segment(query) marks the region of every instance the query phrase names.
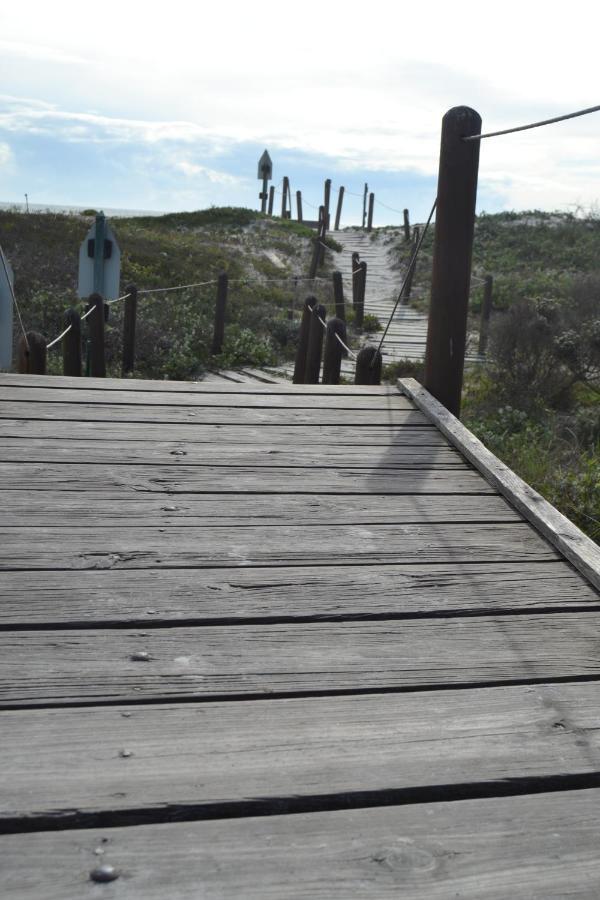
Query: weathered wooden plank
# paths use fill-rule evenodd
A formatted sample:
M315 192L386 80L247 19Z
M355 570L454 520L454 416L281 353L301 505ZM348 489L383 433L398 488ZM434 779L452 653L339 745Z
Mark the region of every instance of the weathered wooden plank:
M169 569L0 572L0 625L7 627L17 625L53 627L100 623L139 623L145 626L160 621L231 621L249 619L294 619L304 617L434 615L469 613L534 612L538 610L580 608L586 604L598 608L600 597L566 562L514 564L419 564L407 566L355 566L192 569Z
M163 392L126 390L73 390L69 388L51 389L1 386L2 403L29 403L34 405L59 404L68 403L76 407L89 404L164 407L175 407L278 408L283 410L294 409L399 410L413 410L413 404L397 390L378 395L343 394L337 395L323 395L319 392L310 394L300 394L291 392L269 393L242 393L238 392L226 394L205 391L201 393Z
M90 404L56 403L32 403L17 401L3 401L0 410L0 418L55 421L131 422L185 424L189 423L206 424L268 425L299 426L314 425L367 426L382 425L391 427L416 425L421 427L427 424L425 416L416 409L383 408L379 409L340 408L337 404L322 408L263 408L183 406L119 405L97 403Z
M222 820L2 836L4 900L96 900L101 889L126 900L188 900L192 897L209 897L213 900L244 900L327 898L334 900L382 900L401 897L405 900L504 900L508 897L550 900L595 900L600 894L600 856L598 852L597 819L600 791L594 789L524 796ZM95 885L89 874L101 862L114 866L120 875L112 887Z
M600 677L600 613L593 611L565 615L477 616L463 618L333 622L231 626L158 628L149 630L99 629L61 631L5 631L0 634L0 703L9 706L46 705L83 702L226 697L231 696L408 688L583 677Z
M414 379L400 381L401 388L442 432L486 478L500 492L580 571L595 587L600 588L600 547L495 456L443 406Z
M49 816L66 828L78 813L163 810L164 819L175 818L180 809L215 807L222 811L226 804L438 787L440 800L449 786L492 783L598 772L600 753L600 708L598 683L508 687L474 690L273 700L202 704L176 704L9 711L0 712L3 789L0 798L0 819Z
M363 386L351 384L337 385L295 385L290 381L283 381L272 384L216 384L212 382L195 381L154 380L134 378L78 378L49 375L42 376L6 373L0 373L0 390L5 387L40 388L54 390L63 388L70 391L109 390L125 390L159 392L171 392L201 394L205 393L260 394L311 394L339 396L341 394L364 396L368 395L381 396L398 393L397 387L388 385L378 386Z
M356 427L339 425L320 426L316 425L306 429L295 426L275 425L200 425L185 423L179 425L175 437L172 426L154 423L150 429L146 423L43 420L0 419L0 438L43 439L59 439L67 445L73 440L123 442L133 441L146 446L156 443L180 442L228 446L232 444L301 447L364 447L367 460L372 448L403 446L450 446L445 438L431 425L389 428L385 425Z
M510 522L522 521L520 516L502 498L492 494L472 495L415 495L353 494L335 495L254 494L250 504L246 494L180 494L170 499L158 494L138 493L125 497L119 489L94 492L49 491L11 490L0 516L1 526L67 526L92 525L96 528L120 526L163 527L172 525L210 527L217 525L286 525L327 524L336 526L341 522L360 524L376 523L380 524Z
M106 441L53 438L27 439L5 437L0 446L0 461L70 463L76 459L79 463L120 464L227 465L304 467L317 456L313 448L281 444L275 447L266 444L190 443L180 439L168 442L151 442L121 441L116 444ZM371 448L331 445L321 452L320 459L323 465L343 468L367 465L393 468L404 467L412 468L425 465L432 468L467 467L463 457L451 447L428 447L401 445Z
M101 530L79 526L73 529L23 528L0 528L0 569L73 569L185 567L318 565L322 566L361 563L370 567L388 564L425 562L436 563L508 562L517 560L521 562L553 560L560 557L526 522L511 523L382 525L374 524L323 526L250 525L202 527L182 526L131 528L124 526Z
M454 467L447 469L429 469L425 463L422 468L394 469L379 467L326 468L307 460L307 468L228 466L165 466L77 464L27 463L0 463L0 480L7 495L12 490L83 492L90 491L94 493L112 491L114 496L128 497L140 492L168 494L189 493L254 493L269 494L292 493L369 494L420 494L447 493L495 494L494 489L475 471Z

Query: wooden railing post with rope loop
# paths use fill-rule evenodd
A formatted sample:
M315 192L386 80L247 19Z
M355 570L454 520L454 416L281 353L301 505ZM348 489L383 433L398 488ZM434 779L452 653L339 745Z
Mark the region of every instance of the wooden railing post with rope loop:
M309 332L311 319L311 309L317 302L316 297L309 295L304 302L295 361L295 365L293 379L293 384L301 384L305 383L306 358L307 354Z
M337 336L344 342L347 340L346 327L345 321L337 316L328 320L325 341L325 348L324 353L322 383L336 385L340 383L341 364L345 351Z
M311 314L308 338L304 383L309 384L318 384L321 365L323 346L324 330L320 319L325 321L326 310L323 305L319 304L314 306Z
M372 232L373 224L374 204L375 196L372 191L369 195L368 215L367 224L367 231Z
M355 384L360 385L380 385L382 372L382 355L378 348L370 345L366 345L359 351L356 362Z
M362 328L364 319L364 307L366 291L367 273L367 263L363 261L358 264L358 271L356 276L357 288L355 308L355 324L357 328Z
M302 222L303 220L302 195L300 190L296 190L297 212L297 218L298 222Z
M344 322L346 318L345 311L345 303L343 287L343 281L341 272L335 271L332 277L333 283L334 303L335 301L336 316Z
M46 370L47 343L44 336L37 332L30 331L21 336L18 346L18 370L19 374L27 374L46 375Z
M343 201L345 190L344 185L339 188L334 228L335 231L338 231L340 227L340 222L342 210Z
M466 338L479 158L479 141L465 141L464 137L481 134L481 119L477 112L467 107L454 107L443 117L440 156L430 306L425 365L424 387L457 418L460 414L461 396Z
M403 209L403 225L405 242L410 242L410 230L409 213L409 209Z

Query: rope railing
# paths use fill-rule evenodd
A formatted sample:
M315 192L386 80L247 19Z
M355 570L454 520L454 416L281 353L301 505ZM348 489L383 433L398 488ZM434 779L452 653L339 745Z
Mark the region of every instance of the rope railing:
M354 361L358 358L337 333L334 333L337 340L346 352ZM327 330L327 324L325 320L316 312L316 317L323 327L326 332ZM310 306L310 304L307 304L307 308L310 310L311 314L315 314L315 307Z

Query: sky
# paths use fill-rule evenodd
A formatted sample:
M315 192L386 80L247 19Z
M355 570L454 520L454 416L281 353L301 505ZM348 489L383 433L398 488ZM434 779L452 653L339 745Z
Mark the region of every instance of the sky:
M0 0L0 202L40 204L161 211L200 209L213 205L258 206L257 160L267 147L273 160L273 185L288 175L293 191L302 190L305 216L311 218L322 199L324 178L332 178L334 203L338 186L347 188L342 224L355 224L360 218L364 183L376 194L375 225L396 224L407 207L414 222L425 220L435 196L441 119L448 108L468 104L482 115L484 133L543 119L600 103L597 44L600 13L596 3L525 0L489 4L467 0L420 3L342 0L264 3L221 0L217 3L107 0L91 5L60 0L50 3ZM596 210L600 202L600 117L599 113L548 127L481 141L477 211L532 209Z

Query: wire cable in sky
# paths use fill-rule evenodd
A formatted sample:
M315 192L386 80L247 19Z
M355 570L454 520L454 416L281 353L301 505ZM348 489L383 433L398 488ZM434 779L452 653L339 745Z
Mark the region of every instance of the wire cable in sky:
M466 142L518 132L535 128L567 120L600 111L600 105L549 119L526 125L489 133L466 136L461 139Z

